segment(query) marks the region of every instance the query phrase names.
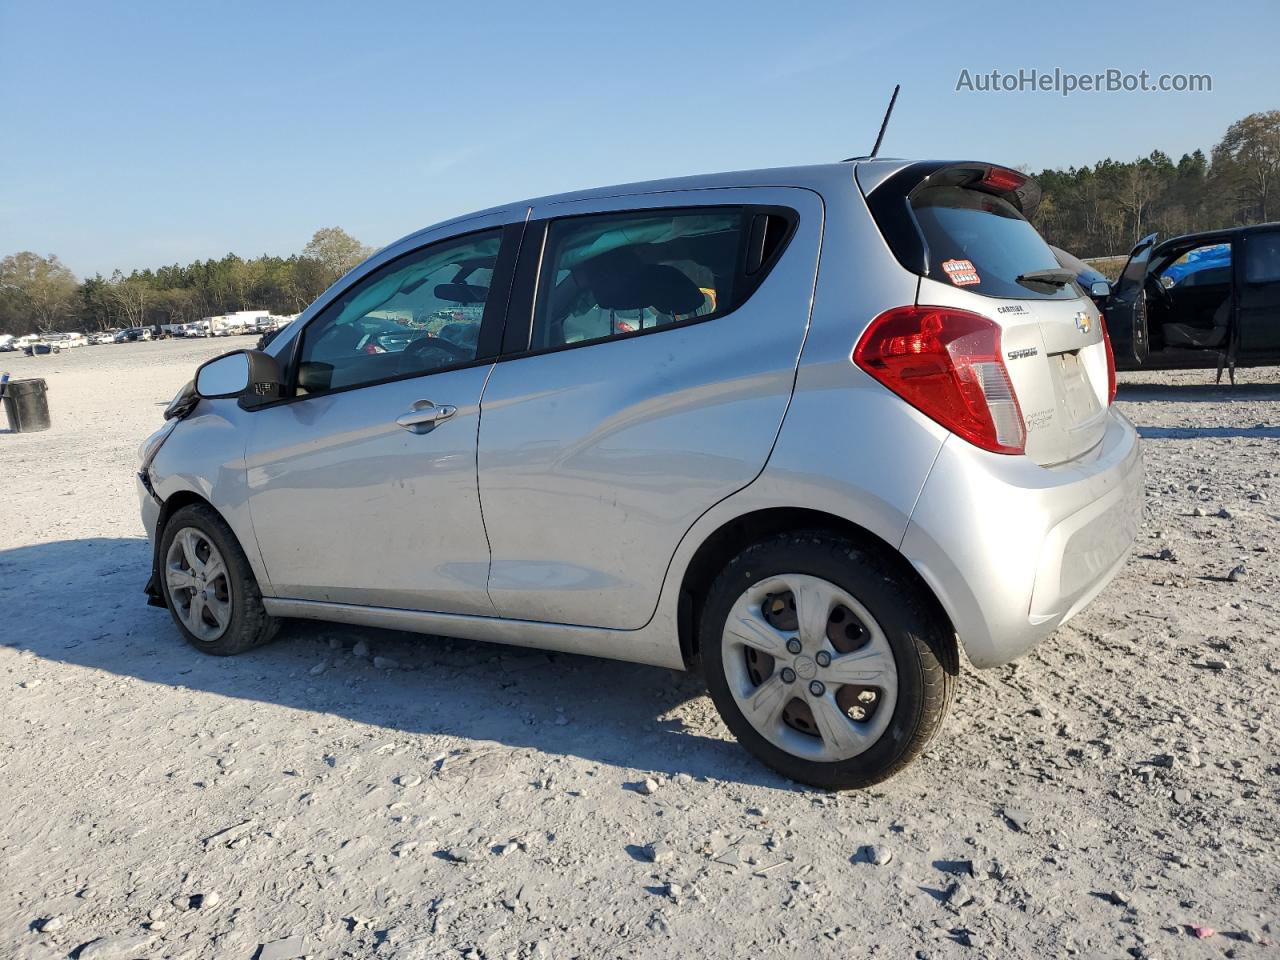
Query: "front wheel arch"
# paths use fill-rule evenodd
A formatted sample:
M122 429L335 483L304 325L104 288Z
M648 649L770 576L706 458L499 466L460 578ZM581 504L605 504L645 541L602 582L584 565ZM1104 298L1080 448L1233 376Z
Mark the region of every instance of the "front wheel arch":
M151 584L159 592L159 577L161 566L160 549L164 531L172 515L183 507L194 504L202 505L217 514L229 530L246 557L252 556L247 546L242 541L224 515L208 499L193 491L180 489L162 501L154 532L152 546Z
M236 655L271 641L279 630L280 621L266 612L256 576L237 536L220 512L199 497L174 504L163 526L157 525L157 566L152 575L176 626L191 645L204 653L220 656ZM176 554L177 537L189 528L199 539L194 546L188 540ZM210 624L203 612L218 607L223 614L213 614L214 624ZM207 544L206 556L201 561L197 552L200 542ZM174 590L190 591L183 600L175 594ZM209 636L206 627L217 626L217 632ZM195 594L203 594L197 610ZM180 569L185 556L185 570ZM179 561L171 567L176 555Z

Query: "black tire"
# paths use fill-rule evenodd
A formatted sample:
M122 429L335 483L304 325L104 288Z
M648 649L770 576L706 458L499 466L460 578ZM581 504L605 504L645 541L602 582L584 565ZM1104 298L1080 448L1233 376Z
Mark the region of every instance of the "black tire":
M191 504L178 509L168 518L161 537L157 580L166 605L175 623L187 642L203 653L218 656L235 655L265 644L275 637L280 625L279 619L267 615L256 579L235 536L222 518L209 505ZM194 634L183 621L171 596L165 565L175 536L185 528L193 528L204 535L218 548L227 569L226 581L231 601L230 621L220 636L212 640L204 640Z
M742 745L773 769L792 780L827 789L865 788L893 776L920 755L939 731L953 699L958 669L957 641L948 622L924 588L900 567L902 562L882 552L819 531L779 535L750 546L731 561L709 589L699 622L699 649L708 690L724 722ZM887 728L867 750L842 761L821 762L789 753L764 737L744 715L731 691L723 660L722 637L727 619L736 601L752 587L769 577L796 573L826 580L855 598L877 621L891 649L897 671L897 699Z

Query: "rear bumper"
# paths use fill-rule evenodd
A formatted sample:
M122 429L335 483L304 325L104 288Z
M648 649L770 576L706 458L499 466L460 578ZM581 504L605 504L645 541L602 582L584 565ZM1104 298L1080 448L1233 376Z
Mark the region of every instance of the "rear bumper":
M1132 423L1113 410L1102 443L1083 459L1062 466L1044 469L1025 458L988 454L952 436L943 446L913 511L901 550L934 591L952 621L970 661L979 667L997 666L1023 654L1085 606L1102 590L1124 563L1142 518L1144 478L1140 443Z

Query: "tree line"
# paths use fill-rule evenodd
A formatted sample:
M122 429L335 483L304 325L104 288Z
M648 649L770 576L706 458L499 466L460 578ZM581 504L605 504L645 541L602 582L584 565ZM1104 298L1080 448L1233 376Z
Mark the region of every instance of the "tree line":
M1032 220L1048 241L1082 257L1125 255L1138 239L1153 232L1166 237L1244 224L1264 222L1280 218L1280 110L1250 114L1231 125L1207 157L1199 148L1175 161L1159 149L1130 163L1106 159L1091 166L1044 170L1035 175L1042 188L1042 201Z
M81 281L55 256L25 251L0 259L0 333L21 334L71 330L94 331L123 327L187 322L245 309L266 309L283 316L301 311L344 273L373 252L339 227L318 229L301 253L287 257L266 255L248 260L231 253L222 258L124 273L118 269L108 278L99 274Z
M1122 255L1141 237L1154 231L1166 236L1280 218L1280 110L1251 114L1232 124L1208 155L1198 149L1175 160L1160 150L1130 162L1105 159L1090 166L1043 170L1036 175L1044 192L1033 222L1049 241L1085 258ZM214 260L94 277L79 281L55 255L20 252L0 260L0 332L18 334L56 330L95 330L160 323L180 323L243 309L266 309L281 315L300 312L336 279L367 256L370 250L337 226L318 230L300 254L243 259L233 254Z

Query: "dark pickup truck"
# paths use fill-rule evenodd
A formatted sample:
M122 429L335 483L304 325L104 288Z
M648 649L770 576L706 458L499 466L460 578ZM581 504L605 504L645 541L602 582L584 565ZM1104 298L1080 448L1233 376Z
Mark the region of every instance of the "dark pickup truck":
M1224 367L1234 376L1235 366L1280 365L1280 223L1275 222L1180 236L1159 243L1155 234L1142 239L1134 248L1118 281L1101 302L1118 369L1217 368L1219 380Z

